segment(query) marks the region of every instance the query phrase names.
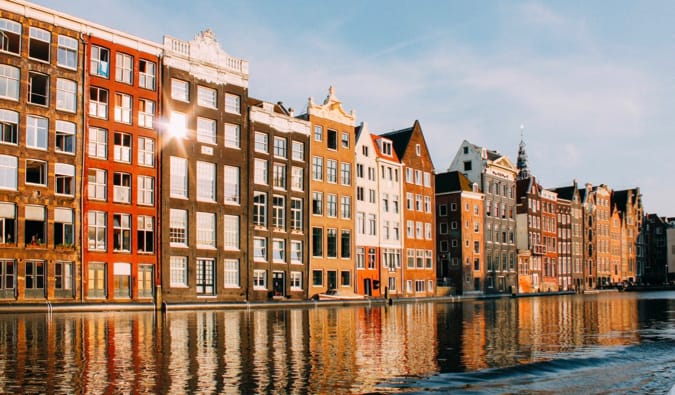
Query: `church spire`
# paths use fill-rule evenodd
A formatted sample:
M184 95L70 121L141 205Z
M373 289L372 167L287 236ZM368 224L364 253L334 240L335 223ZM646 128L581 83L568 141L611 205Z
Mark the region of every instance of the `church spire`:
M519 146L517 161L517 167L519 171L518 176L518 180L527 179L531 177L530 171L528 166L528 162L526 150L526 146L523 137L524 129L524 125L521 125L521 140Z

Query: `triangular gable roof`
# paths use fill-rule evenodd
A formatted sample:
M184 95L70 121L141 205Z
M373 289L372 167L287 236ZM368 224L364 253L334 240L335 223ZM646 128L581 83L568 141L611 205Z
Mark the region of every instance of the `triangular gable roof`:
M473 183L465 176L461 172L455 171L440 173L435 175L435 185L436 193L443 193L464 191L471 192L473 191Z
M356 117L353 109L349 114L342 108L342 103L335 95L335 90L333 86L330 86L328 95L322 104L315 104L311 96L308 101L307 114L310 115L332 120L340 123L354 126Z
M507 156L503 156L501 155L495 160L493 160L493 164L497 166L500 166L517 172L517 167L510 160ZM490 156L489 151L488 152L488 156Z
M385 139L391 141L391 139L380 135L371 134L372 143L375 151L378 157L382 159L396 162L400 164L400 160L394 147L391 155L385 155L381 150L379 145L377 141L380 139ZM393 146L393 140L392 143Z

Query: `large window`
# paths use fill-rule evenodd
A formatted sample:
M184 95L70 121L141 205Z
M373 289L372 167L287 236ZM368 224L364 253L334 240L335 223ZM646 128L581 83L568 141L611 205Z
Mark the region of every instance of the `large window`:
M240 105L240 96L227 93L225 95L225 111L229 113L237 114L241 114Z
M215 248L216 234L216 220L215 213L198 212L196 213L197 229L197 248Z
M110 61L109 54L109 50L105 48L94 45L92 45L91 50L90 70L91 74L99 76L104 78L108 78L109 74L109 65Z
M44 297L45 281L45 262L41 260L27 260L25 263L25 287L27 296L40 297Z
M137 203L140 205L154 205L154 177L148 176L143 176L139 175L137 178Z
M231 215L224 215L224 250L239 250L240 246L240 231L239 216Z
M337 183L337 161L335 160L328 159L326 164L327 172L326 176L327 182L332 183Z
M50 54L51 34L49 31L30 26L29 33L29 56L30 58L46 62L50 62Z
M74 279L73 262L55 262L54 269L54 284L55 292L59 294L58 296L72 296L72 291L74 287L73 282Z
M120 93L115 93L114 121L127 124L132 124L132 97L129 95Z
M312 230L312 256L317 257L321 257L323 254L323 229L315 226Z
M224 259L224 288L240 288L240 274L239 261L236 259Z
M76 130L76 126L74 123L65 121L58 120L56 121L55 130L56 134L55 139L55 148L57 152L68 153L74 154L75 150L76 136L75 138Z
M303 245L302 241L298 240L291 240L290 245L290 257L291 263L300 264L304 263L303 262Z
M0 202L0 244L16 244L16 209L15 204L11 203L4 203Z
M197 141L204 143L212 144L216 145L216 121L212 119L197 117Z
M273 184L274 188L281 189L285 190L287 185L286 170L286 165L277 163L273 163Z
M22 27L20 23L2 18L0 21L0 51L12 53L18 55L20 54L20 50Z
M131 203L131 175L127 173L115 172L113 175L113 201L120 203Z
M312 214L317 215L323 215L323 193L321 192L312 192Z
M197 88L198 100L198 105L210 108L217 109L217 91L214 89L199 85Z
M303 289L302 272L290 272L290 289L293 291L300 291Z
M196 293L199 295L211 295L215 294L215 261L212 259L202 258L198 258L196 268Z
M170 196L178 198L187 198L188 195L187 190L188 185L187 162L185 158L171 156L170 159Z
M326 234L327 232L327 257L332 258L336 258L337 256L337 230L333 228L328 228Z
M127 214L113 214L113 247L114 251L131 252L131 216Z
M326 209L327 207L326 213L328 217L337 217L337 195L333 194L327 194L326 205Z
M175 287L184 288L188 286L188 272L187 257L183 256L170 256L170 286Z
M292 159L295 160L300 161L304 161L304 143L302 142L296 141L292 141Z
M351 197L349 196L342 196L341 199L341 217L344 219L350 219L351 217Z
M153 294L153 286L154 280L153 269L153 265L146 264L142 264L138 266L138 278L137 283L138 287L138 298L152 298Z
M88 198L92 200L99 200L106 201L106 196L107 186L106 171L101 169L90 168L88 171Z
M128 263L114 263L113 270L113 274L114 296L117 299L126 299L130 298L131 269L131 265Z
M16 145L18 142L18 136L19 116L17 112L1 109L0 110L0 143L12 144Z
M273 247L273 252L272 250L273 258L273 262L281 263L286 261L286 241L282 239L275 239L272 241Z
M263 237L255 237L253 241L253 254L254 260L259 261L267 261L267 239Z
M216 198L216 165L213 163L198 161L196 163L197 172L196 170L197 184L197 200L204 201L215 202Z
M224 143L225 147L232 148L240 148L240 129L239 125L227 123L225 123L224 128Z
M138 126L148 128L153 128L155 113L155 102L147 99L139 99L138 114L138 118L137 120Z
M137 160L139 165L143 166L154 167L154 148L155 142L153 139L145 137L138 137L138 153Z
M74 196L75 190L75 166L67 164L59 163L55 163L55 190L56 194L66 195L70 196Z
M239 204L240 200L240 182L239 167L224 165L224 202L227 204Z
M150 216L140 215L137 218L137 248L139 253L154 253L154 217Z
M93 251L106 251L106 213L101 211L88 211L88 250Z
M342 185L351 185L351 167L350 163L341 163L341 181Z
M256 184L267 185L268 181L268 172L267 161L262 159L255 159L254 164L254 181Z
M57 62L59 66L70 69L75 70L77 69L78 55L78 43L77 39L59 34L58 39Z
M26 167L25 174L26 175L25 182L29 184L45 186L47 185L47 162L36 160L31 159L27 159L25 163L26 163Z
M303 231L303 200L294 198L291 201L291 230L296 231Z
M177 100L185 102L189 102L190 98L189 86L189 82L181 80L173 78L171 80L171 99Z
M132 136L126 133L114 132L114 159L116 162L131 163L132 141Z
M294 167L296 166L292 167L292 173L291 188L294 190L299 191L303 191L304 189L304 169L301 167Z
M32 245L40 245L44 246L47 242L46 238L47 234L47 219L45 206L39 205L26 205L24 208L25 219L24 224L24 240Z
M349 230L341 230L341 242L340 244L341 252L340 256L343 258L350 258L351 256L351 231Z
M146 89L155 90L156 68L156 64L147 60L141 59L139 62L139 86Z
M108 154L107 152L108 148L107 137L107 130L105 129L94 127L89 127L89 136L88 153L89 157L101 159L107 159Z
M57 109L69 112L76 112L77 106L77 82L61 78L57 78L56 105Z
M90 298L106 298L106 280L107 279L106 272L106 263L100 263L90 262L88 266L88 270L87 272L88 276L87 281L87 296Z
M16 262L11 259L0 259L0 297L7 298L14 298L14 294L16 273Z
M108 119L108 106L109 100L108 95L108 91L104 89L96 87L90 87L89 114L91 116L104 119Z
M254 192L253 203L254 204L253 211L253 221L254 225L266 227L267 225L267 194L260 192Z
M133 65L134 61L132 56L122 53L117 52L116 56L116 60L115 77L116 81L128 84L133 84Z
M287 139L280 137L274 137L274 154L276 157L283 158L287 158Z
M14 100L19 100L20 84L20 69L9 65L0 65L0 98Z
M318 181L322 181L323 177L323 158L321 157L313 157L312 169L313 179Z
M255 135L254 148L256 152L264 153L268 153L269 148L268 147L268 134L261 132L255 132Z
M277 230L285 230L285 199L283 196L279 196L275 195L272 202L272 215L273 227Z
M47 118L38 117L29 115L27 116L26 137L26 145L31 148L46 150L48 142L48 122Z
M173 247L188 247L187 226L188 225L187 212L186 210L174 209L170 209L169 237L170 241L170 245Z

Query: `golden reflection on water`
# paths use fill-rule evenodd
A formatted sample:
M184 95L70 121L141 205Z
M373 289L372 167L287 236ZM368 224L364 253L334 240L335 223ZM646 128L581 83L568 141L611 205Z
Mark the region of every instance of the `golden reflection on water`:
M3 392L98 393L359 393L379 391L378 384L406 377L424 377L440 372L472 370L515 365L552 358L561 352L587 352L597 346L615 346L639 342L638 302L634 296L612 295L592 297L577 296L469 301L462 303L423 303L388 306L236 311L197 311L160 313L140 312L0 316L0 386Z

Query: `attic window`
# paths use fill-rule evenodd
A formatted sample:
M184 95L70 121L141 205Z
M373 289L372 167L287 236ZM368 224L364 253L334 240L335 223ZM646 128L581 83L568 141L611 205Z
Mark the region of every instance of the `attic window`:
M464 161L463 166L464 164L464 171L471 171L472 169L472 162L470 161Z
M382 144L382 151L384 155L391 156L392 154L392 147L391 143L387 141L383 141Z
M368 157L368 146L365 146L365 144L362 148L362 152L365 157Z
M420 144L416 144L416 154L417 156L421 156L421 148Z
M345 148L349 148L349 134L345 132L343 132L341 136L342 138L342 147Z
M463 154L468 154L469 152L469 150L468 146L464 146L463 149Z

